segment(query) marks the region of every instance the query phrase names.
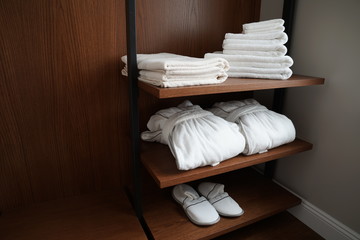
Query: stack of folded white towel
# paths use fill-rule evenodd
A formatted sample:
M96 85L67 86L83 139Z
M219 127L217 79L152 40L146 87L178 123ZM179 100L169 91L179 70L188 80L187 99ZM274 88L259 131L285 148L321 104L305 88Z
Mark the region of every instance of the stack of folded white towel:
M219 58L220 57L226 59L230 64L230 70L226 73L231 77L261 78L268 79L280 79L285 80L291 77L292 73L290 68L293 64L292 57L286 56L287 48L283 45L287 42L288 37L284 30L284 20L280 19L274 19L272 20L243 24L243 33L227 33L223 42L223 51L205 54L205 59Z
M226 71L230 69L228 61L222 58L215 57L207 59L190 57L167 53L159 53L155 54L137 54L137 61L139 72L138 80L161 87L174 87L198 85L211 84L215 84L223 82L228 78ZM127 65L126 64L121 73L127 77ZM127 56L122 56L122 61L127 64Z

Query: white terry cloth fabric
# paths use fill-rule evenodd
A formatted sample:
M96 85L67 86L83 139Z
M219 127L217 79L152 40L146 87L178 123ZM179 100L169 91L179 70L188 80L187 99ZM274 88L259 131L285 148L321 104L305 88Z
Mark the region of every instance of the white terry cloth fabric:
M246 140L246 145L243 154L250 155L264 152L268 150L293 141L295 138L295 128L291 120L284 115L272 111L263 106L253 99L246 99L246 100L215 103L209 111L213 112L214 114L234 123L238 124L240 131L244 136Z
M243 55L260 56L264 56L264 57L268 56L273 57L284 56L287 52L287 48L283 45L279 45L271 46L273 45L267 46L260 46L252 45L247 45L237 46L240 48L238 49L230 49L227 47L236 47L234 46L224 46L226 47L222 49L224 54L233 55Z
M251 53L255 51L261 52L261 51L265 52L272 51L276 51L281 52L285 55L286 51L287 53L287 49L284 45L278 44L277 45L271 44L270 45L264 44L223 44L223 50L240 50L249 52L249 54L244 54L247 55L252 55Z
M169 87L186 86L208 84L217 84L226 80L227 76L226 72L229 68L229 64L225 59L219 58L210 59L196 58L173 54L167 53L159 53L157 54L138 54L137 57L138 69L140 70L138 79L151 84L162 87ZM121 73L126 76L127 74L127 64ZM126 64L127 62L127 56L123 56L121 59Z
M221 57L225 59L229 62L230 66L230 71L232 67L247 67L270 68L287 68L292 66L293 64L293 60L290 56L270 57L257 56L245 55L231 55L223 54L221 50L213 53L206 53L203 58L208 58Z
M250 78L274 79L286 80L290 78L291 77L293 72L290 68L267 68L245 67L241 67L233 66L235 67L231 67L227 74L228 74L229 77Z
M138 78L139 80L156 86L164 88L173 87L193 86L201 85L214 84L218 84L225 81L228 77L227 73L226 75L220 76L217 78L213 78L205 79L207 78L195 79L190 80L192 81L186 80L166 81L153 80L141 77L140 75Z
M288 41L288 37L286 33L284 32L280 32L276 34L272 33L273 34L265 33L261 33L241 34L236 34L237 38L226 38L226 34L223 42L223 45L232 44L252 44L261 45L259 44L268 45L279 45L284 44ZM271 35L275 37L273 38L266 38Z
M282 19L274 19L270 20L262 21L258 22L254 22L245 24L243 24L243 32L246 33L259 32L263 32L276 29L276 30L280 29L284 29L283 24L284 26L284 20Z
M157 81L182 81L187 80L189 81L199 79L199 80L204 79L216 79L220 76L222 76L226 75L226 72L222 69L215 67L213 68L209 68L209 71L199 71L197 72L202 72L204 73L194 74L195 75L189 74L178 74L180 75L172 74L167 74L160 70L161 71L155 71L141 70L139 73L141 77L147 79Z
M168 53L158 53L156 54L137 54L138 69L143 70L164 70L168 74L173 74L172 70L174 71L178 71L177 74L188 74L188 70L189 71L200 69L205 69L213 67L218 67L227 70L228 64L225 59L218 59L206 60L202 58L197 58ZM121 57L121 60L127 65L127 55Z
M187 216L194 224L201 225L212 225L216 223L220 220L220 217L216 210L209 202L206 198L202 196L200 197L198 193L189 185L185 184L181 184L175 186L172 191L172 195L176 202L180 204L183 208Z
M228 192L224 192L224 186L223 184L207 182L199 183L198 190L202 196L203 195L214 207L221 216L230 217L236 217L241 216L244 212L243 210L233 198L229 196Z
M242 152L245 146L245 139L239 131L238 126L214 115L211 112L203 110L200 106L194 105L189 101L185 101L177 107L170 108L161 110L155 113L150 119L147 124L149 131L142 132L141 138L146 141L153 141L162 143L168 145L176 161L177 168L180 170L188 170L203 166L212 165L216 165L223 161L236 156Z
M227 40L260 40L258 39L264 40L281 39L288 40L288 37L286 33L282 31L271 31L269 32L263 32L246 34L242 33L226 33L224 39Z

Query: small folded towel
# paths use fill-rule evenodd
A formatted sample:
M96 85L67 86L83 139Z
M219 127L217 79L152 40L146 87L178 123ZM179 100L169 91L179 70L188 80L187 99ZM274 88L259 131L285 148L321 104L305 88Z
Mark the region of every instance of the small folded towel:
M245 55L271 57L285 56L287 52L287 48L283 45L276 45L276 47L273 46L269 47L262 46L262 50L256 49L256 46L252 45L241 46L242 49L228 49L227 47L223 49L223 54L236 55ZM248 46L248 48L245 47Z
M285 46L281 44L269 44L271 45L265 44L239 44L231 43L229 44L223 44L223 50L235 50L250 51L248 52L255 51L277 51L282 52L285 54L287 50Z
M200 69L205 69L215 67L224 68L222 69L227 70L229 66L226 60L221 58L217 59L210 59L212 60L207 59L191 57L173 54L167 53L160 53L156 54L137 54L138 69L147 70L161 70L170 71L166 73L172 74L171 71L173 70L179 71L185 74L189 71ZM120 57L124 63L127 64L127 56Z
M248 34L240 33L226 33L224 39L251 40L257 40L261 39L262 40L281 39L288 39L288 37L286 33L282 31L272 31L270 32L265 32L267 33L262 32L258 33L252 33Z
M264 21L256 22L251 23L243 24L243 33L248 33L263 32L267 32L277 30L284 31L284 20L282 19L271 19L273 20L268 20Z
M282 32L278 32L280 33L272 34L265 33L254 34L256 33L248 34L233 34L232 33L233 37L226 38L226 34L223 42L223 45L230 44L244 44L265 45L279 45L284 44L288 41L288 37L286 33Z

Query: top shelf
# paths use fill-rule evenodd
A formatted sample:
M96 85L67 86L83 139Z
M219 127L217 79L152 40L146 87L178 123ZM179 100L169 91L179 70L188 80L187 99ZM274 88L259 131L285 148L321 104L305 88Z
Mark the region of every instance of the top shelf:
M169 88L160 88L140 81L138 82L139 88L151 94L160 99L179 97L202 95L211 94L224 93L237 92L248 91L283 88L296 87L315 85L319 85L324 84L324 78L298 75L293 75L290 79L286 80L257 79L239 78L229 78L224 82L220 84L216 84L196 86L181 87Z

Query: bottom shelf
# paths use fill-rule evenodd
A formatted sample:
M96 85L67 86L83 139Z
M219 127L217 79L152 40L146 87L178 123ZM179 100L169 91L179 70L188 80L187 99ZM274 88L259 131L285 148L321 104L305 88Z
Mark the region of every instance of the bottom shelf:
M0 240L44 239L49 240L79 240L83 239L90 240L141 239L147 239L139 222L134 213L126 195L123 192L115 194L106 194L86 195L36 204L26 208L16 209L3 213L0 217Z
M155 239L188 239L210 239L230 232L276 214L294 206L299 204L301 200L295 196L255 171L248 168L201 180L204 181L211 181L224 184L226 192L243 208L245 212L242 216L235 218L227 218L221 217L220 221L212 226L200 227L190 222L186 216L181 206L174 201L171 196L171 188L161 190L154 185L151 189L146 188L151 191L144 195L144 218L152 234ZM198 182L188 183L196 189Z
M251 225L235 231L214 239L215 240L237 240L241 239L252 240L268 240L272 239L277 240L281 239L302 240L323 240L323 238L310 228L289 213L285 211L276 215L260 221Z

